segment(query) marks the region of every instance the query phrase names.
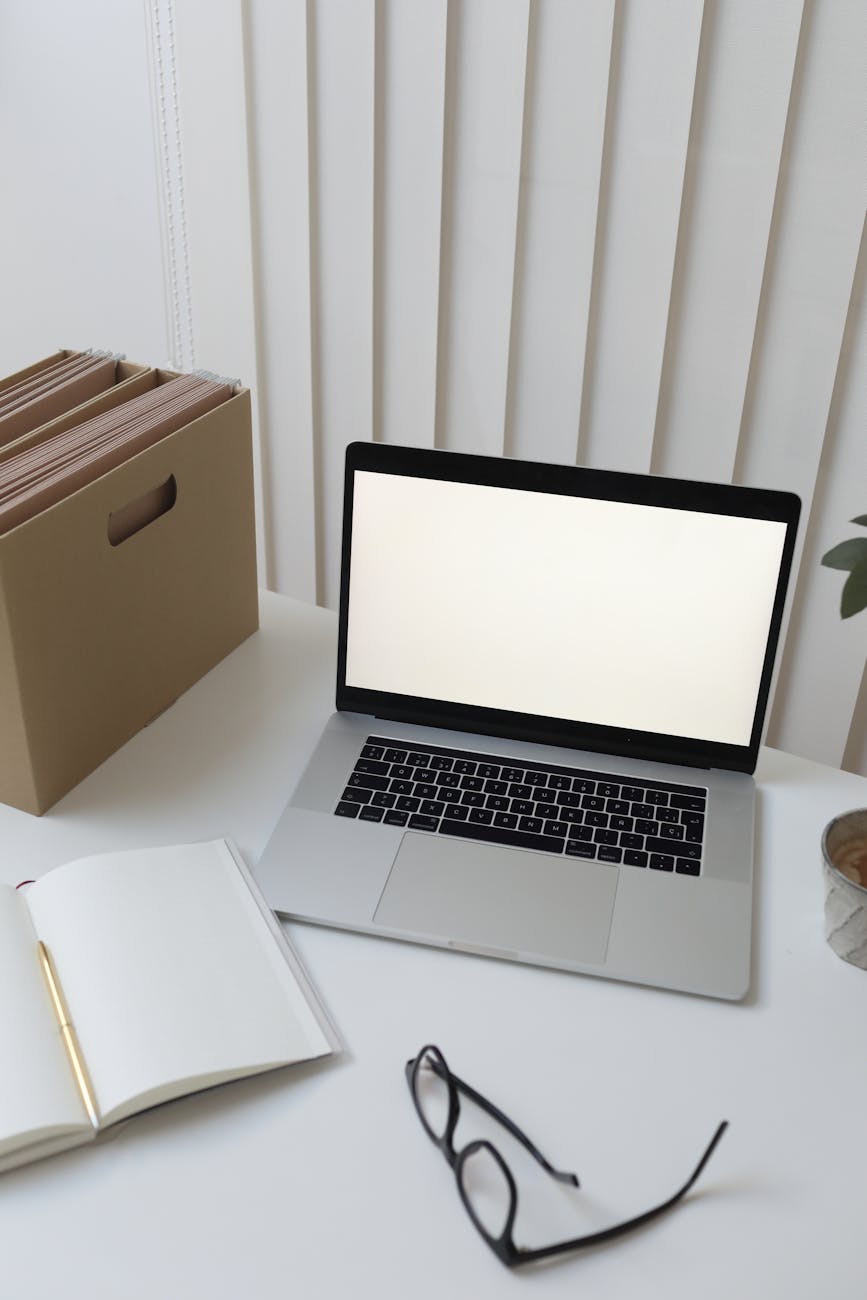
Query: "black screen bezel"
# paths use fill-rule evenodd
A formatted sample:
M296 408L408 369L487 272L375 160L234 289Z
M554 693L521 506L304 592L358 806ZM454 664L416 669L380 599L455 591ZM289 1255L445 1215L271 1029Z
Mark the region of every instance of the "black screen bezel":
M795 493L583 468L358 441L346 448L336 703L337 710L369 714L381 718L597 752L633 755L640 759L753 773L757 762L792 561L801 503ZM460 482L663 507L746 518L774 520L787 527L750 741L743 746L533 715L367 689L346 685L346 668L354 474L359 471Z

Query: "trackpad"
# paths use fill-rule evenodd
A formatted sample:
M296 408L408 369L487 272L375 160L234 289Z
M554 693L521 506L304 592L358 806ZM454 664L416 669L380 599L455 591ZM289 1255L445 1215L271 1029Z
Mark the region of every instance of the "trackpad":
M605 958L619 871L616 866L454 839L442 840L434 834L405 834L373 919L376 924L411 935L435 937L474 948L495 950L505 955L534 955L551 960L601 964Z

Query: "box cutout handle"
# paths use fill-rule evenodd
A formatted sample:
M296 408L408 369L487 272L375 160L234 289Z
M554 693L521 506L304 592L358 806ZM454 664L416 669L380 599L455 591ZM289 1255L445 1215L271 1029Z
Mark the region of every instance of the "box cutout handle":
M177 497L176 477L172 474L165 482L147 491L108 516L107 531L108 539L112 546L118 545L170 510L175 504Z

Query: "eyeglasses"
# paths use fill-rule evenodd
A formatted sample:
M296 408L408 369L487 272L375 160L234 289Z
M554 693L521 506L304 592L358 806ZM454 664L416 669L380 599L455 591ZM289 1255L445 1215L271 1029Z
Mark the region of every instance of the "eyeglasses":
M513 1121L469 1085L452 1073L437 1046L427 1045L405 1065L405 1073L417 1113L429 1137L442 1152L455 1174L460 1198L479 1233L501 1261L508 1267L539 1261L566 1252L608 1241L644 1224L671 1208L687 1193L699 1177L728 1125L722 1120L695 1169L683 1186L665 1201L642 1214L605 1229L540 1248L526 1249L514 1245L513 1230L519 1200L513 1175L497 1148L489 1140L473 1140L457 1152L452 1141L460 1113L459 1092L468 1098L506 1129L553 1179L576 1187L580 1186L577 1175L555 1169Z

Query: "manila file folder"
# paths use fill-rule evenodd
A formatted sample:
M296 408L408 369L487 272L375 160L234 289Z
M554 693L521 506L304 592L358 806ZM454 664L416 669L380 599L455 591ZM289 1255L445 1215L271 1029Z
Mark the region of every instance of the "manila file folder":
M46 810L257 628L258 620L249 390L235 386L226 401L0 535L0 800L35 814ZM30 447L118 400L104 395L0 450L0 462L24 445ZM135 378L136 392L177 378L172 371L151 370Z

